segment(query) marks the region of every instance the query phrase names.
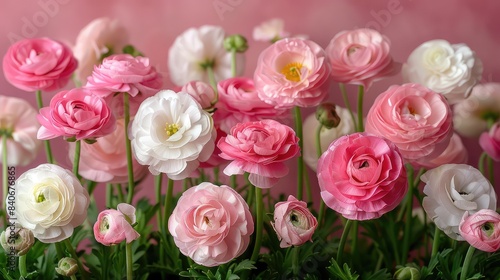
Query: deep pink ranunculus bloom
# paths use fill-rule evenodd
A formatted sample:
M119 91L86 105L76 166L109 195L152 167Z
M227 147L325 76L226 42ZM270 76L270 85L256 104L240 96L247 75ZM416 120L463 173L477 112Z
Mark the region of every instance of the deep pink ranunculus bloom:
M81 140L88 139L94 139L112 133L115 128L115 118L105 101L88 89L80 88L76 88L68 91L61 91L52 98L49 107L42 108L37 118L41 125L37 135L38 139L46 140L62 136L67 139Z
M186 190L180 198L168 221L168 228L179 250L198 264L211 267L226 263L239 256L246 250L250 242L250 236L254 230L253 220L248 206L244 199L232 188L224 185L220 186L205 182Z
M276 184L281 178L287 175L289 170L285 163L285 161L298 155L300 151L298 144L299 140L292 128L273 120L264 120L256 122L240 123L232 128L230 134L220 139L217 144L222 152L220 156L227 160L231 160L231 162L224 170L224 174L228 175L241 174L246 172L250 173L249 178L250 182L257 187L262 188L269 188Z
M115 245L125 241L129 243L141 236L132 226L136 221L135 210L133 206L125 203L121 203L117 205L117 210L113 209L107 209L99 213L97 220L93 227L94 236L96 241L106 246Z
M482 251L489 252L497 252L500 248L500 214L493 210L489 209L483 209L471 215L466 211L459 226L459 233L470 245Z
M76 69L78 64L72 53L70 48L59 42L46 38L37 38L33 39L25 39L17 42L8 49L3 59L3 69L5 77L11 84L20 89L27 91L35 91L40 90L47 91L51 91L59 89L65 86L68 82L72 74Z
M448 146L453 133L452 118L451 109L443 96L429 89L418 84L405 84L392 86L386 91L378 96L367 114L365 131L370 133L381 136L388 139L396 145L405 159L409 162L415 164L433 159L443 153Z
M500 161L500 123L495 123L490 129L488 132L483 132L480 137L479 139L479 143L481 147L490 157L496 161Z
M405 196L407 189L406 170L404 166L403 159L397 147L389 141L383 138L365 133L356 133L343 136L334 141L319 159L317 170L319 183L321 191L321 196L327 206L343 215L346 219L359 220L367 220L377 218L395 208Z
M375 81L390 75L396 74L401 68L400 64L394 62L390 54L390 43L389 39L378 32L371 29L362 28L354 30L340 32L332 39L326 49L327 56L332 67L331 75L334 80L341 83L362 85L367 88Z
M295 106L304 107L313 107L318 105L327 98L329 86L331 81L330 76L331 67L327 60L325 51L319 45L312 41L296 38L287 38L278 41L267 48L260 54L254 74L254 81L259 97L265 102L273 105L279 108L290 108Z

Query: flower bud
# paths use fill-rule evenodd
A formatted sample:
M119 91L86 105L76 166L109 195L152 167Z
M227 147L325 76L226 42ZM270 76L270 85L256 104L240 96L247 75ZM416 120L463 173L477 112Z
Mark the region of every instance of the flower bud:
M341 120L336 111L336 107L335 104L329 103L323 103L318 106L316 110L316 119L325 127L329 129L333 128L338 126Z
M246 38L241 35L237 34L236 35L232 35L225 38L224 43L224 48L228 51L235 51L241 53L245 52L248 48L248 46Z
M69 277L73 276L78 270L78 265L75 259L67 257L63 257L65 258L60 259L58 263L58 267L55 268L56 272L61 275Z
M33 233L29 230L24 228L15 227L9 227L1 233L0 238L0 243L3 248L7 252L15 251L17 255L21 256L27 254L30 249L33 245L35 241Z
M407 266L401 268L396 271L393 278L399 280L419 280L420 278L420 271L415 267L411 266Z

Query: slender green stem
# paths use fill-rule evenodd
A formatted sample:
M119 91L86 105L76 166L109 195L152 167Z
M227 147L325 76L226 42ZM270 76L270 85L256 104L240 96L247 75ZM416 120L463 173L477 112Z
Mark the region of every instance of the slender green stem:
M77 280L76 276L75 275L71 275L70 278L72 280Z
M184 179L183 182L183 192L185 192L189 187L189 179Z
M410 244L410 238L412 227L412 221L413 199L413 189L414 187L413 182L413 178L414 172L413 167L409 164L406 165L407 168L409 187L408 191L406 195L406 207L405 212L406 210L405 223L405 233L403 236L403 251L401 256L401 260L400 264L405 264L408 257Z
M219 181L220 183L219 178L219 167L214 167L213 169L214 179L214 183L215 181L218 185Z
M28 274L27 269L26 263L27 255L25 254L20 256L19 256L18 260L19 268L20 275L24 278L26 278Z
M296 134L299 139L298 144L299 144L299 148L301 152L297 160L297 198L298 200L302 200L303 194L303 184L304 178L303 180L304 172L304 165L302 152L303 150L303 142L302 138L303 134L302 129L302 119L300 107L296 106L294 110L294 111Z
M292 270L294 275L298 275L300 266L299 262L300 246L295 246L291 249L292 251Z
M78 174L79 170L80 157L81 147L81 140L77 140L75 143L75 148L73 166L73 174L79 178L80 178Z
M342 260L344 248L352 225L352 220L350 220L348 219L345 224L343 233L342 234L339 245L338 249L337 256L336 260L338 264L342 267L343 263Z
M132 244L131 242L126 244L126 266L127 276L127 280L132 280L133 278L133 269L132 248Z
M134 195L135 183L134 179L133 166L132 155L131 142L128 136L128 131L130 120L129 97L129 93L123 93L124 105L124 130L125 130L124 134L126 146L127 165L128 179L128 190L127 203L131 205Z
M307 168L304 168L304 176L306 195L308 204L312 205L311 206L312 208L313 200L312 193L311 182L309 178L309 174Z
M316 136L315 140L316 144L316 151L318 159L321 157L323 150L322 152L321 141L321 132L323 128L323 125L320 123L316 131ZM325 210L326 210L324 201L321 198L320 203L318 218L318 222L320 226L321 226L324 214L325 214Z
M440 236L441 232L439 228L436 225L433 240L431 255L431 258L437 254L439 250Z
M237 179L236 175L231 175L230 177L231 187L234 189L238 188L237 187Z
M256 219L256 235L255 242L253 250L251 257L251 261L252 261L256 262L258 258L260 252L262 239L263 229L263 219L264 214L262 194L262 189L255 187Z
M53 154L52 156L51 146L49 140L44 140L45 152L46 152L47 162L52 164L54 163ZM36 93L36 97L38 108L39 109L43 108L43 103L42 94L41 90L37 90Z
M9 183L8 176L8 166L7 162L8 158L7 143L7 137L6 135L2 135L2 186L2 210L6 213L4 222L6 222L6 219L8 211L6 209L6 199L7 201ZM7 225L7 223L4 224Z
M209 82L213 89L215 93L215 99L213 102L213 104L217 103L218 99L218 94L217 81L216 81L214 73L213 68L212 66L208 66L204 69L206 69Z
M155 177L155 194L158 205L157 226L160 232L164 231L163 230L163 217L161 209L161 202L162 197L161 193L162 177L162 173L161 173L156 176Z
M113 192L112 184L111 183L107 183L106 186L106 208L110 209L113 208L112 202Z
M56 252L58 259L59 259L63 258L65 255L63 251L63 244L61 242L58 242L54 243L54 244L56 251Z
M123 191L122 186L121 184L117 184L115 185L118 195L118 200L119 202L123 202L124 200L124 195Z
M494 164L493 159L489 156L487 156L488 173L488 177L490 182L492 186L495 186L494 173Z
M478 161L478 169L482 174L486 176L485 171L484 165L487 157L489 156L484 152L480 155L480 157Z
M358 116L357 129L358 132L362 132L364 131L363 116L363 103L364 91L364 87L363 85L359 85L358 90L358 108L357 106L358 113L357 111Z
M352 110L352 108L349 101L346 89L345 84L341 83L339 83L339 87L342 95L345 106L349 113L353 122L355 125L356 128L357 126L357 122Z
M67 239L66 239L63 241L66 247L66 248L71 255L71 256L77 263L82 279L88 279L88 275L86 270L84 269L83 265L80 260L80 259L76 253L76 252L68 237Z
M237 73L236 72L236 62L237 64L236 55L236 49L233 48L231 51L231 73L232 77L236 77Z
M168 221L170 214L170 210L172 202L173 196L174 181L173 180L169 178L168 181L166 195L164 204L163 215L163 220L162 229L165 233L166 232L168 223Z
M462 268L462 270L460 276L460 280L464 280L468 278L467 277L468 271L470 267L470 263L474 254L475 250L476 249L472 246L469 246Z
M426 171L426 169L424 168L420 168L418 173L417 174L414 178L413 183L414 188L417 188L420 182L420 178Z

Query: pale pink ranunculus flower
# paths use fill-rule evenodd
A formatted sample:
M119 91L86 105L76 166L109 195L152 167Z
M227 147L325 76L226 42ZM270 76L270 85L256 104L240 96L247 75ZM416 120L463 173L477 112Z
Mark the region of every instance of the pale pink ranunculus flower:
M285 32L284 25L285 25L283 20L279 18L275 18L265 21L258 25L259 26L254 27L252 35L254 40L257 41L270 42L274 42L281 39L290 36L289 32Z
M204 25L198 28L189 28L176 38L169 50L168 57L169 76L174 85L181 86L191 81L197 80L209 83L209 76L206 70L207 65L212 65L215 81L219 81L232 77L231 64L231 53L225 50L223 43L225 38L225 32L223 28L219 26ZM244 56L241 54L237 54L236 69L236 75L239 76L243 73L244 67Z
M364 133L355 133L338 138L332 143L319 159L317 168L318 180L321 191L321 196L326 205L351 220L367 220L377 218L397 207L405 195L408 189L407 176L402 156L395 145L388 140L381 137Z
M78 63L72 54L71 49L62 43L48 38L36 38L34 39L24 39L17 42L10 46L3 59L3 70L6 80L17 88L31 92L39 90L44 91L53 91L64 87L68 82Z
M467 98L475 84L481 80L483 69L483 64L474 51L469 48L466 44L451 44L445 40L430 40L417 47L409 56L402 69L403 77L406 82L417 83L429 88L434 91L445 96L447 100L450 104L454 104Z
M459 226L459 230L460 236L472 246L482 251L489 252L497 252L500 248L500 214L493 210L489 209L483 209L471 215L467 212L465 212Z
M492 159L496 161L500 161L500 123L498 122L492 126L488 132L483 132L480 137L479 140L479 144L483 151L487 153Z
M370 133L384 137L394 143L399 149L406 161L413 163L431 160L441 154L448 146L453 133L451 109L445 99L439 94L427 88L417 84L406 84L392 86L386 91L378 96L367 114L365 130Z
M445 164L436 168L429 170L419 178L425 183L423 192L426 196L423 199L423 207L429 217L433 220L437 227L443 231L451 238L457 240L463 240L459 233L459 224L465 212L472 214L482 209L496 209L497 199L494 188L488 180L484 177L480 171L470 165L462 164Z
M192 96L201 106L205 110L211 110L217 101L216 99L217 97L215 92L211 85L201 81L191 81L184 85L181 89L181 91L185 92Z
M346 31L343 31L335 35L325 49L332 68L331 76L336 82L350 84L362 85L366 88L369 88L373 82L394 74L398 73L400 69L400 64L395 62L390 53L390 42L388 38L375 30L364 28Z
M217 266L226 263L239 256L246 250L250 242L250 236L254 230L254 223L248 206L244 199L232 188L224 185L220 186L205 182L186 190L179 199L168 221L168 229L181 253L189 257L198 264L209 267Z
M312 107L318 105L327 98L328 92L330 85L330 75L331 67L327 60L325 51L319 45L312 41L295 38L287 38L278 41L261 52L258 59L256 69L254 73L254 83L259 97L265 102L273 105L278 108L290 108L295 106L304 107Z
M102 60L106 56L117 53L121 53L123 48L128 42L128 34L126 29L118 20L105 17L101 17L93 20L82 29L77 36L73 51L75 57L78 61L78 67L74 73L80 82L84 83L87 81L87 77L91 75L95 65L98 65Z
M457 133L453 133L448 146L440 155L432 159L426 160L416 160L417 165L429 169L435 168L441 165L446 164L454 163L455 164L463 164L467 163L468 159L468 151L464 145L460 137Z
M97 182L112 183L124 183L128 182L128 178L125 137L124 119L118 119L116 122L116 127L113 132L97 139L94 144L82 143L81 146L79 168L79 175L88 180ZM132 158L134 179L139 180L148 174L148 166L140 165L135 158ZM75 145L70 142L68 154L71 161L73 162L74 156Z
M286 248L292 246L300 246L308 241L312 241L312 236L314 233L318 224L317 220L307 207L307 202L297 200L294 196L290 195L286 201L278 202L275 206L272 225L280 241L280 248Z
M252 79L240 77L226 79L219 82L217 86L219 99L216 105L217 110L214 114L214 120L220 124L221 129L227 133L230 133L231 128L238 123L257 121L265 119L283 120L290 116L288 109L277 108L263 101L259 98Z
M469 97L453 106L453 117L454 129L460 134L466 137L479 137L482 132L488 131L488 123L500 121L500 83L486 83L474 86Z
M93 227L94 236L96 241L106 246L116 245L124 241L128 244L141 236L131 225L136 223L135 209L131 204L121 203L117 205L117 210L113 209L107 209L99 213L97 220Z
M33 106L23 99L19 98L0 95L0 142L3 137L7 137L7 166L25 166L32 162L36 157L41 146L42 142L37 139L37 132L40 126L36 118L38 112ZM0 158L4 152L0 144Z
M231 129L231 133L219 140L217 145L222 152L220 156L224 159L232 161L222 172L227 175L250 173L249 180L254 186L261 188L269 188L275 185L280 179L288 174L289 170L284 162L298 155L300 151L298 144L299 140L292 128L273 120L262 120L257 122L240 123L236 125Z
M89 90L84 88L77 88L67 91L62 91L53 96L48 107L41 108L37 118L41 125L37 135L38 139L46 140L62 136L68 140L93 140L96 138L104 136L113 132L115 128L115 118L110 109L104 100Z

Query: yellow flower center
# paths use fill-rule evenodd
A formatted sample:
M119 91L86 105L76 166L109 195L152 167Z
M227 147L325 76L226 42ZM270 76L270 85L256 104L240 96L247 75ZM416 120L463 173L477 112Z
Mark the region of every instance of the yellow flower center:
M170 136L171 136L176 133L179 129L179 125L177 124L172 124L166 123L165 130L167 135Z
M41 192L37 195L36 202L39 203L44 202L46 199L43 193Z
M99 226L99 231L102 232L107 232L109 230L110 226L107 216L104 216Z
M297 82L301 80L301 70L303 66L302 63L296 62L292 62L286 65L285 65L281 71L281 73L286 76L285 77L286 79L293 82Z

